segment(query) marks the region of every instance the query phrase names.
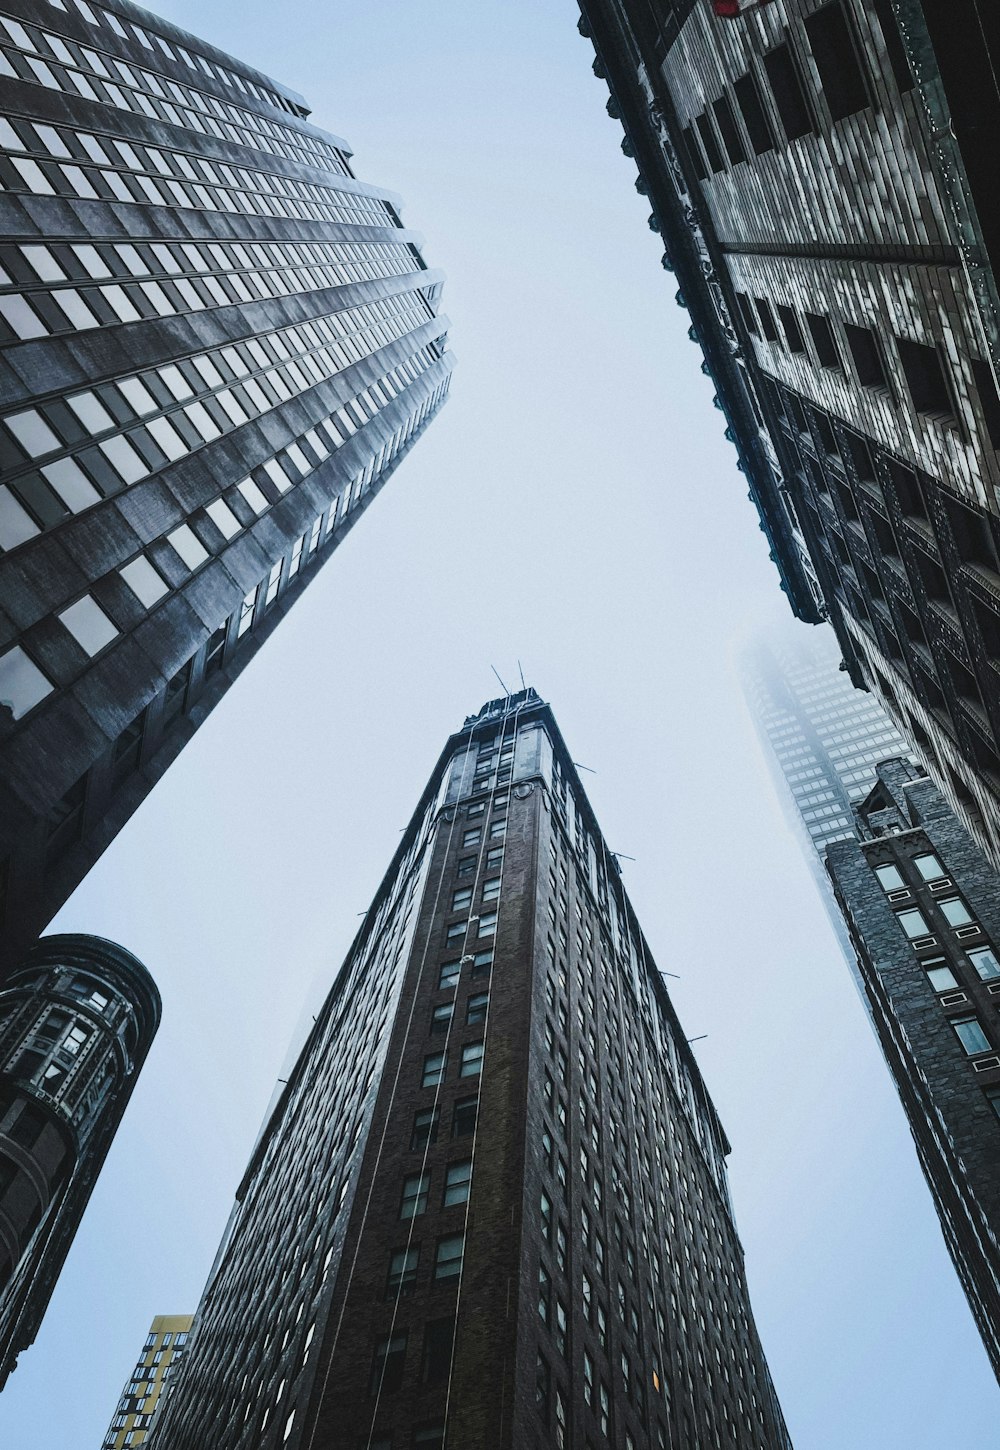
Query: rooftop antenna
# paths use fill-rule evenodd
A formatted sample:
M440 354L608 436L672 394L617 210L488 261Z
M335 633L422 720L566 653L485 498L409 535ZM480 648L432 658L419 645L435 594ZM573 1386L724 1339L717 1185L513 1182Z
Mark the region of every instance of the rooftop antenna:
M708 1034L706 1033L686 1040L688 1044L690 1044L701 1040L705 1040Z
M504 690L505 694L509 699L511 693L495 668L491 664L491 669Z
M526 690L526 686L523 671L520 660L518 658L517 662L520 678L522 690Z
M589 773L597 773L594 768L588 767L579 762L573 761L573 764L575 768L586 771Z
M610 854L617 859L626 859L634 862L636 858L621 852L613 851Z

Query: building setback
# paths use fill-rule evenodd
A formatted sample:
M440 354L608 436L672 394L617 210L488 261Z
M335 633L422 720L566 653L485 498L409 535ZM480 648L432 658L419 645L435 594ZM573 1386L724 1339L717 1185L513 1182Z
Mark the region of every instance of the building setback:
M830 618L854 683L874 691L993 863L1000 865L1000 463L998 205L991 153L1000 118L1000 9L968 0L779 0L726 17L709 0L581 0L581 26L596 48L595 70L610 87L609 111L625 125L624 148L639 167L638 187L652 199L651 227L660 231L698 342L793 609L804 619Z
M0 1389L16 1366L18 1355L33 1342L65 1259L159 1023L161 998L147 970L124 948L90 935L54 935L37 942L0 992Z
M903 759L880 764L877 784L857 810L859 840L830 844L826 864L849 929L879 1039L908 1119L920 1161L935 1201L944 1234L995 1371L1000 1379L1000 935L1000 878L969 838L930 779Z
M450 739L251 1159L199 1310L182 1373L153 1424L154 1450L317 1450L321 1446L386 1450L612 1446L637 1450L705 1444L787 1450L789 1442L755 1329L726 1184L727 1141L553 717L532 689L489 703Z
M157 1316L153 1320L141 1353L129 1380L124 1387L116 1411L102 1445L102 1450L127 1450L145 1443L152 1415L168 1385L175 1378L183 1356L193 1318L189 1316Z
M424 266L417 234L401 225L398 198L353 176L348 144L311 124L305 101L271 79L129 3L0 3L0 590L0 967L11 965L57 910L374 497L443 401L450 380L445 320L437 314L443 275Z

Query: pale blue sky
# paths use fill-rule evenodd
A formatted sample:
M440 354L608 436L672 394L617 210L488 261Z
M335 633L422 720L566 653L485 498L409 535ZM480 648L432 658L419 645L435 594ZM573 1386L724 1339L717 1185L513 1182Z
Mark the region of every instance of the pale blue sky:
M194 1309L256 1131L304 1011L334 974L447 734L496 690L491 663L511 682L520 656L528 678L551 701L575 758L598 772L585 778L611 847L631 855L625 880L691 1036L733 1144L730 1171L757 1320L797 1450L933 1450L997 1445L997 1389L945 1250L898 1103L802 857L782 818L740 697L731 654L756 626L793 627L707 382L639 196L569 0L484 0L175 3L164 14L279 78L309 98L317 122L352 140L359 174L402 193L405 220L425 233L428 262L444 267L458 365L451 400L376 503L57 920L60 928L95 931L121 941L148 964L164 994L164 1022L38 1338L0 1399L3 1450L97 1450L151 1317Z

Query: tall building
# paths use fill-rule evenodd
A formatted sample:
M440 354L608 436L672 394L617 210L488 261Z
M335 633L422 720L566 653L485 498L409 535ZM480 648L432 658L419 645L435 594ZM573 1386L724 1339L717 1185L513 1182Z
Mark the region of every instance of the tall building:
M16 1366L18 1355L33 1342L65 1259L159 1023L161 998L143 964L118 945L87 935L53 935L38 941L0 991L0 1389Z
M758 643L745 659L743 673L744 692L785 813L804 846L805 855L846 958L857 978L853 950L825 868L825 849L834 841L853 838L856 829L852 807L864 798L875 783L877 765L887 757L909 755L908 746L872 694L856 689L841 667L835 640L827 631L799 631L799 637Z
M417 234L402 225L397 197L354 176L347 143L313 126L304 100L271 79L125 1L91 5L84 0L0 0L0 468L0 966L10 965L43 928L379 491L445 398L450 372L445 320L437 314L443 275L424 266Z
M902 1102L951 1253L994 1368L1000 1379L1000 932L1000 877L977 849L931 781L907 761L880 764L877 783L856 811L860 840L834 842L827 849L828 870L851 935L879 1039Z
M610 87L609 111L625 125L624 149L639 165L638 189L646 193L692 324L793 609L804 619L830 618L854 682L874 691L994 864L1000 864L1000 401L995 380L1000 354L1000 305L996 277L1000 215L992 166L992 140L1000 123L1000 8L966 0L781 0L758 6L721 0L581 0L582 28L596 48L595 70Z
M200 1306L182 1372L152 1429L154 1450L314 1450L321 1446L386 1450L606 1446L643 1450L702 1444L787 1450L789 1442L753 1322L726 1181L727 1141L553 716L532 689L487 704L450 738L251 1159Z
M175 1378L181 1362L193 1320L193 1316L156 1316L153 1320L141 1353L119 1400L116 1412L102 1444L102 1450L129 1450L144 1443L148 1436L151 1418L168 1384Z

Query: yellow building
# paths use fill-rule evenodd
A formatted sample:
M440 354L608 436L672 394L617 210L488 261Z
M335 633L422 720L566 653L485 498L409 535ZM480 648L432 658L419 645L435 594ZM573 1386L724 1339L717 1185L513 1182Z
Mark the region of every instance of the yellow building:
M142 1445L147 1438L152 1414L173 1369L182 1357L194 1316L174 1316L158 1316L154 1318L142 1352L123 1391L113 1420L103 1442L103 1450L119 1450Z

